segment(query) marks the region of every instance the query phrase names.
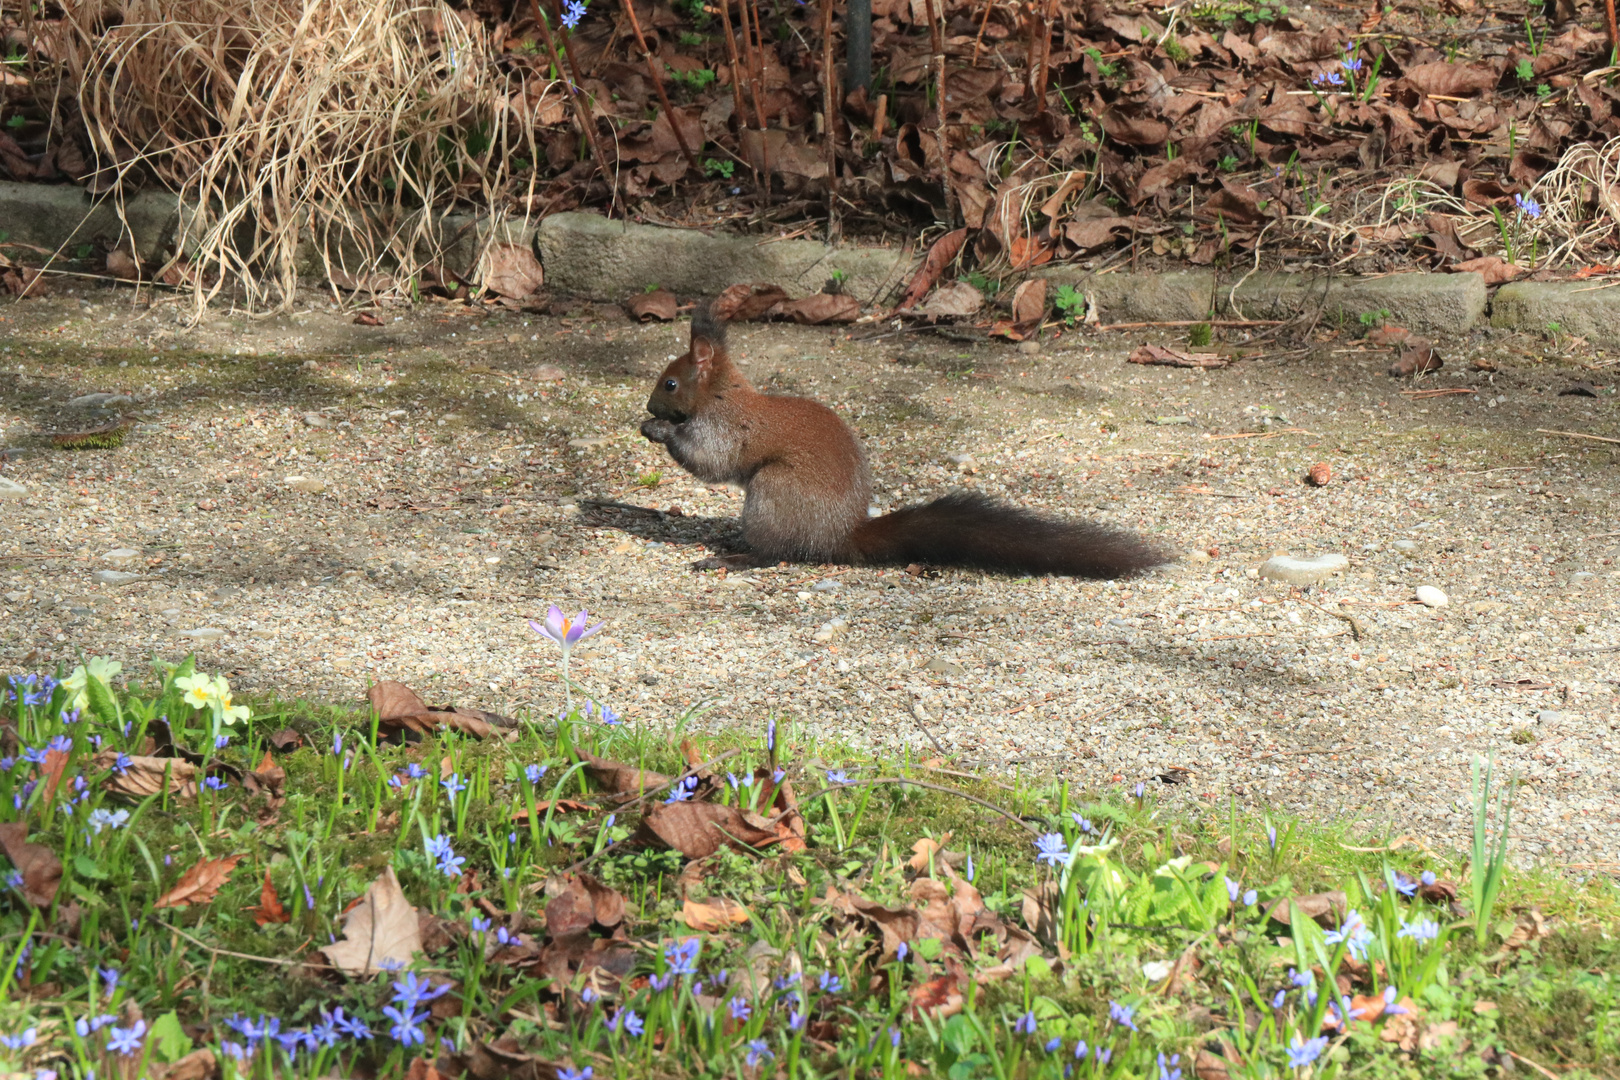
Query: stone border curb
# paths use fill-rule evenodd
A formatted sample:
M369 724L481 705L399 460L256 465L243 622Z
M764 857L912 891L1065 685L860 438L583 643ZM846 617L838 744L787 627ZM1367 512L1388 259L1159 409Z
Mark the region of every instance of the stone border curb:
M1090 294L1104 323L1286 318L1320 304L1324 325L1353 322L1368 314L1419 333L1455 335L1482 325L1542 333L1553 323L1563 331L1596 340L1620 336L1620 291L1581 282L1509 283L1490 295L1480 274L1401 273L1375 277L1260 272L1231 280L1210 270L1094 274L1072 263L1037 270L1053 286L1068 285ZM865 305L882 302L895 296L918 262L920 243L912 248L845 246L836 248L808 239L772 240L610 220L592 212L553 213L538 223L503 222L502 240L533 247L540 257L548 289L593 300L618 302L656 285L686 297L713 295L736 282L772 282L800 295L817 291L833 277ZM109 200L97 204L78 187L0 182L0 229L8 239L51 251L98 239L111 247L130 238L144 262L159 261L178 236L183 212L177 197L165 192L142 192L126 201L122 219ZM440 234L459 238L448 253L451 271L471 276L490 228L487 219L458 212L440 218ZM301 259L301 270L318 275L319 260Z

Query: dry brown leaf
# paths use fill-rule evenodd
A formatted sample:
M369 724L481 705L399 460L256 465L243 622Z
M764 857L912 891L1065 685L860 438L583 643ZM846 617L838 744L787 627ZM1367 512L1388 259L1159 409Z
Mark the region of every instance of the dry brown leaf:
M682 920L694 931L717 932L734 925L747 923L751 917L748 909L738 902L724 898L704 901L685 900L682 910Z
M965 282L957 281L941 285L923 305L915 310L918 314L933 317L963 317L975 315L983 307L983 294L973 286Z
M910 1008L914 1016L925 1014L934 1019L946 1018L962 1011L965 999L960 988L960 980L955 974L945 974L914 987L910 996Z
M1324 927L1335 928L1341 924L1348 909L1348 899L1344 892L1336 890L1322 893L1300 895L1275 901L1266 909L1266 915L1271 919L1285 925L1291 924L1291 904L1296 904L1304 915Z
M1195 1058L1194 1071L1197 1080L1229 1080L1228 1064L1224 1058L1200 1047Z
M282 728L270 735L268 739L270 747L280 752L289 752L297 749L304 744L302 737L297 731L290 728Z
M417 911L405 898L394 870L389 866L369 887L365 896L342 916L344 931L342 940L319 949L331 964L350 975L370 975L384 970L382 963L409 965L415 954L422 950L422 938Z
M23 896L28 903L36 908L48 908L54 900L63 872L63 865L53 851L42 845L27 842L27 825L23 822L0 823L0 846L23 877Z
M715 317L722 321L747 321L767 316L776 307L787 299L787 294L781 287L768 283L735 284L725 289L713 303L712 308Z
M181 907L210 903L215 899L220 888L227 883L235 867L245 855L239 854L218 859L202 859L184 873L176 884L154 902L154 908Z
M252 915L257 925L261 927L272 924L290 922L291 916L285 909L281 902L271 879L268 868L264 872L260 902L256 907L248 909L248 913Z
M544 912L547 931L554 939L584 932L594 927L607 933L624 923L625 899L617 891L588 875L580 874L547 883L547 891L550 896Z
M1402 81L1426 94L1446 96L1466 96L1487 91L1495 87L1500 77L1499 68L1477 64L1461 64L1438 61L1414 66L1407 71Z
M208 1080L219 1075L219 1067L213 1052L206 1048L192 1051L171 1064L148 1062L147 1069L151 1080Z
M479 710L427 706L415 692L402 683L386 680L372 685L367 697L379 716L379 726L391 733L406 729L422 734L429 734L440 729L455 731L482 739L496 735L495 725L505 718Z
M899 305L899 310L911 309L932 289L943 273L957 258L966 240L968 230L964 228L946 233L933 243L909 285Z
M1486 286L1493 286L1512 281L1530 272L1530 268L1508 263L1498 256L1491 255L1455 263L1447 268L1453 272L1472 272L1482 274Z
M109 251L106 257L106 269L109 274L122 280L137 280L140 276L140 266L136 259L129 253L120 248Z
M69 752L55 749L49 749L39 771L44 782L44 798L47 804L53 800L69 758Z
M172 794L189 797L197 795L196 767L189 762L176 758L162 758L131 754L126 768L107 777L102 786L108 793L138 800L163 792L165 788ZM95 757L91 763L96 770L112 770L119 757L117 750L103 749Z
M853 297L841 294L817 293L799 300L782 302L779 313L803 325L816 325L853 322L861 316L860 303Z
M554 802L550 800L541 800L536 803L535 808L537 815L543 815L549 810L554 813L583 812L589 812L597 809L591 804L577 800L559 799ZM511 820L515 822L526 822L528 818L528 810L524 807L513 812Z
M543 270L531 247L510 243L497 243L491 245L485 257L485 269L483 283L490 291L512 299L521 299L531 296L543 286L544 280Z
M1408 377L1416 374L1437 370L1443 367L1443 360L1435 349L1426 339L1412 338L1395 361L1388 367L1388 374L1393 377Z
M1179 367L1212 369L1226 367L1230 360L1213 353L1188 353L1151 344L1145 344L1134 350L1128 357L1128 362L1138 364L1175 366Z
M1409 1053L1416 1049L1423 1026L1412 999L1405 997L1398 1002L1407 1011L1388 1017L1380 1027L1379 1036L1382 1041L1394 1043L1401 1049Z
M951 834L947 832L940 842L927 837L920 838L911 847L913 854L907 864L912 871L920 872L927 870L936 858L943 863L944 842L948 842Z
M1047 283L1045 279L1036 278L1024 281L1015 290L1011 304L1012 323L1019 325L1037 323L1044 318L1047 308Z
M644 842L656 842L673 849L692 859L705 858L726 844L739 849L766 847L782 839L777 832L749 821L737 807L711 803L677 802L655 804L645 816L638 834Z
M412 1059L405 1073L404 1080L441 1080L441 1075L433 1061L425 1057L417 1057Z
M1514 928L1504 943L1505 948L1511 951L1515 951L1547 935L1546 920L1539 908L1532 906L1518 913L1516 919Z
M612 760L597 757L581 749L579 754L584 764L586 774L594 781L611 792L637 797L667 784L674 778L664 774L638 769Z
M660 288L636 295L626 302L625 307L628 314L639 322L659 321L666 322L675 320L678 305L675 295L667 289Z
M1460 1025L1458 1021L1453 1020L1430 1024L1425 1024L1417 1040L1418 1051L1430 1051L1438 1049L1444 1040L1457 1038L1456 1050L1460 1053L1467 1047L1467 1040L1458 1035Z

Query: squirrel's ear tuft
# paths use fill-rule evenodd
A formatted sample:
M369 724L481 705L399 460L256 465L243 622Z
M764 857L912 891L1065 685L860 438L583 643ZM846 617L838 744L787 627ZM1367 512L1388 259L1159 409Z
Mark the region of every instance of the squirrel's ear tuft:
M690 355L693 362L700 370L711 365L717 352L716 343L707 337L694 336L691 342Z

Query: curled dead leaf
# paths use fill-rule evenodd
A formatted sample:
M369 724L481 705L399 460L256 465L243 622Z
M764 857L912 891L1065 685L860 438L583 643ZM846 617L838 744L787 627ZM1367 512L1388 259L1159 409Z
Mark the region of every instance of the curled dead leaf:
M196 767L189 762L176 758L162 758L139 755L129 755L126 767L112 772L103 783L103 788L110 794L137 800L166 791L184 797L191 797L197 795ZM97 770L114 770L120 755L116 750L104 749L95 756L91 764Z
M1348 910L1348 898L1343 891L1334 891L1301 895L1276 900L1267 907L1265 913L1271 920L1286 925L1292 924L1292 906L1297 905L1302 914L1324 927L1335 928L1341 924Z
M664 322L675 320L678 305L675 295L667 289L659 288L654 290L638 294L627 301L625 307L628 314L639 322L659 321Z
M1443 365L1443 360L1435 348L1424 339L1414 337L1388 369L1388 374L1392 377L1407 377L1440 369Z
M240 854L218 859L202 859L185 872L172 888L166 892L154 902L154 908L181 907L210 903L215 899L220 888L227 883L235 867L245 855Z
M915 306L935 285L949 266L956 260L966 240L968 230L964 228L946 233L932 244L921 265L909 284L899 306L899 310L906 310Z
M532 295L542 287L544 280L543 268L531 247L510 243L497 243L490 246L484 261L483 283L490 291L512 299L522 299Z
M772 828L762 827L762 819L751 820L736 806L689 802L657 803L647 812L637 835L643 842L654 843L679 851L688 858L701 859L728 845L739 850L764 847L778 842L782 837Z
M817 293L799 300L782 302L779 313L803 325L821 325L829 323L852 323L861 316L860 304L854 297L842 294Z
M781 287L768 283L735 284L725 289L713 303L712 309L716 318L722 321L747 321L768 316L776 306L787 300L787 294Z
M263 875L260 903L255 907L248 909L248 913L253 916L255 923L261 927L272 924L290 922L292 916L284 909L272 881L267 867Z
M595 929L602 932L610 932L624 923L625 901L620 893L589 875L580 874L547 882L548 901L544 912L547 931L555 939Z
M963 317L975 315L983 305L983 294L966 282L957 281L940 286L933 295L920 307L916 309L918 314L934 317Z
M0 847L23 877L23 897L34 908L49 908L53 902L63 874L62 863L52 850L42 845L27 842L27 826L25 822L9 822L0 825Z
M584 764L585 773L596 783L611 792L637 797L668 784L674 778L664 774L635 768L613 760L597 757L581 749L579 755Z
M682 919L693 931L718 932L733 925L746 924L750 918L749 910L738 902L723 897L704 901L696 901L689 898L683 902Z

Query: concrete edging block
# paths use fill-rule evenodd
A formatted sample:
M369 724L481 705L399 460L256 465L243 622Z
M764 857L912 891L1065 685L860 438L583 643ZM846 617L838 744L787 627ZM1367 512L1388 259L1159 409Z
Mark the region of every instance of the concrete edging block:
M111 247L124 246L126 238L133 237L133 251L143 263L161 261L177 233L180 217L180 204L177 196L165 191L143 191L124 199L122 221L117 203L110 197L97 201L78 186L0 181L0 230L9 234L9 239L53 251L63 249L71 257L71 246L99 240Z
M1478 324L1486 312L1487 292L1483 277L1476 273L1438 274L1422 273L1394 274L1377 277L1357 277L1288 273L1259 273L1242 280L1233 294L1231 283L1217 288L1216 305L1221 318L1286 319L1321 305L1323 323L1353 322L1365 314L1389 311L1388 322L1422 334L1463 333Z
M768 282L783 286L792 296L816 292L837 270L845 273L844 290L864 302L878 301L903 283L914 261L911 251L887 248L833 247L811 240L772 241L611 220L592 213L568 212L549 215L538 224L537 237L548 288L597 300L620 301L654 284L688 296L714 295L735 282Z
M1514 282L1503 285L1493 296L1490 321L1492 326L1538 333L1545 332L1549 324L1556 323L1562 332L1597 341L1611 341L1620 336L1620 290L1596 286L1591 282Z
M1052 287L1071 286L1091 296L1102 323L1196 321L1210 318L1218 278L1214 272L1196 270L1141 274L1119 273L1090 275L1078 266L1049 266L1037 271L1035 276L1046 279Z

